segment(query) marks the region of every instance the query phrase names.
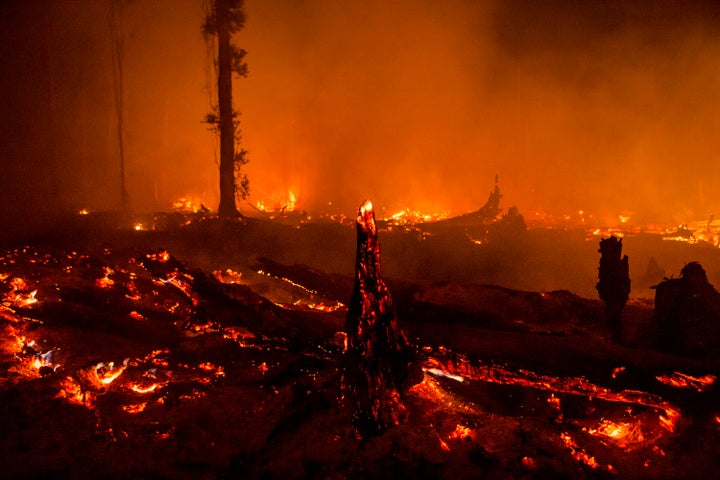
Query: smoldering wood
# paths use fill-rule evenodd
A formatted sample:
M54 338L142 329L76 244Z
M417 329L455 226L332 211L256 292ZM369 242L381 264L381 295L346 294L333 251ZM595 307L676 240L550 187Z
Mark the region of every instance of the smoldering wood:
M346 380L354 410L354 419L359 432L369 434L381 432L391 425L401 423L406 413L401 397L402 390L421 380L422 373L409 342L398 326L389 289L381 277L380 248L372 203L366 201L359 209L356 226L357 234L357 246L354 287L348 308L345 329L347 336L346 369Z

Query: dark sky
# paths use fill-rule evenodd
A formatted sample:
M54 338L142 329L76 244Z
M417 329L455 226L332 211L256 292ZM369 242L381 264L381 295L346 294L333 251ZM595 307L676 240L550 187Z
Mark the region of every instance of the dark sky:
M236 106L242 111L243 144L250 152L251 201L270 205L282 201L292 189L302 208L317 212L338 209L348 214L367 196L389 213L405 208L461 213L482 205L498 173L506 207L514 203L527 215L537 210L560 214L585 210L612 223L620 212L638 221L682 222L720 213L720 19L720 3L709 1L579 1L281 0L246 0L247 25L235 38L248 51L249 77L235 81ZM0 4L2 122L0 126L5 210L112 208L118 203L117 148L115 140L107 2L98 0L3 0ZM200 28L206 0L137 0L126 2L124 21L125 142L129 192L136 210L166 209L179 196L194 195L216 208L217 180L213 138L200 122L208 109L210 69Z

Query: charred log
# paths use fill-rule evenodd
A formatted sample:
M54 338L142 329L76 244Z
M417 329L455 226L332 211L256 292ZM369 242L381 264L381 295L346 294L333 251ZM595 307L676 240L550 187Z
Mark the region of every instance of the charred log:
M354 287L348 309L345 328L347 334L346 373L347 386L354 409L354 420L360 434L371 434L383 432L388 426L401 423L406 413L401 398L402 390L422 380L422 374L416 356L407 339L398 327L389 290L381 277L379 244L372 203L367 201L360 207L357 219L357 249Z
M606 314L609 326L615 339L619 341L621 334L621 317L622 311L629 297L630 287L628 256L622 256L622 239L613 236L600 241L600 250L601 256L599 266L599 280L596 286L599 296L606 303Z
M706 354L718 349L720 341L720 293L709 283L705 270L698 262L691 262L683 267L679 278L666 279L654 287L655 291L655 340L658 347L665 351L689 355Z

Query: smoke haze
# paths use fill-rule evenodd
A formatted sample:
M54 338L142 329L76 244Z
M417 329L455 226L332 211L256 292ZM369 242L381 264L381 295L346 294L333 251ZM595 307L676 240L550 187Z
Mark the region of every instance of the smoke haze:
M319 213L336 211L350 214L365 196L389 214L404 208L461 213L483 205L498 173L506 207L517 204L521 212L575 213L582 209L612 223L620 212L638 221L686 221L720 212L720 136L720 7L714 2L648 1L634 2L414 1L246 0L247 26L235 36L236 43L248 51L249 77L234 81L235 106L242 112L243 147L249 150L250 203L280 204L292 190L300 208ZM12 0L0 4L3 115L0 127L4 184L1 201L7 213L112 208L119 206L118 158L111 68L108 2ZM216 141L201 122L210 107L211 66L200 30L208 0L123 1L126 184L135 210L168 209L175 198L191 195L217 208Z

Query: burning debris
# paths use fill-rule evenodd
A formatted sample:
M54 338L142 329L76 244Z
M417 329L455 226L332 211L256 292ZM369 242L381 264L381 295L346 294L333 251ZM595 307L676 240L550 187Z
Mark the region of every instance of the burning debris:
M419 381L421 374L409 343L397 324L389 291L381 276L380 261L380 248L372 203L367 200L359 209L357 220L357 248L355 272L355 284L349 304L345 328L347 334L346 383L355 409L354 418L359 431L364 434L381 432L391 425L399 424L406 414L401 398L401 391Z
M6 477L53 476L213 477L373 477L404 476L520 478L668 477L713 471L712 451L720 441L717 405L717 362L654 354L604 341L601 303L564 292L530 292L452 281L419 283L380 275L379 245L371 204L365 203L357 216L355 277L293 263L294 255L270 256L252 230L292 235L283 243L289 245L314 225L273 227L254 219L217 228L210 219L166 233L157 229L136 234L128 223L126 235L113 229L107 240L88 246L19 248L0 256L0 431L0 457ZM207 253L217 231L236 240L244 250L220 249ZM417 352L397 326L396 309L400 318L412 320ZM508 212L509 222L519 227L520 218ZM636 315L637 306L628 305L625 315ZM469 243L462 237L473 253L485 247ZM340 303L353 290L348 307ZM353 244L343 239L342 250Z

